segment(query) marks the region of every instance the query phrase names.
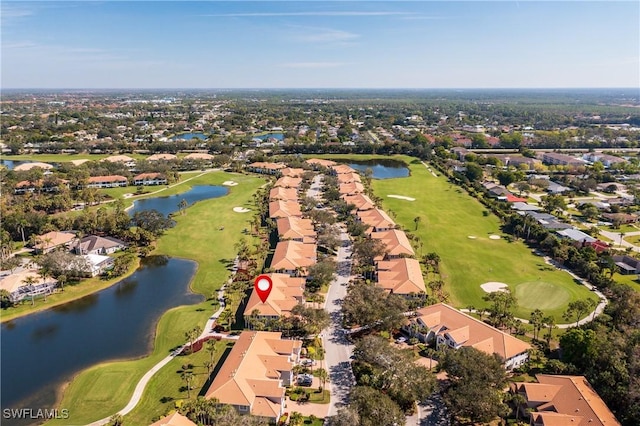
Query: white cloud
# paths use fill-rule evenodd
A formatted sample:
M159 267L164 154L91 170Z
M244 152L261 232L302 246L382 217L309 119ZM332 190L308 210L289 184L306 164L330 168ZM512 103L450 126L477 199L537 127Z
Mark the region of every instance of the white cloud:
M336 17L343 16L347 17L368 16L395 16L410 15L410 13L404 12L371 12L349 11L314 11L310 12L259 12L237 13L213 14L205 14L199 16L208 17L285 17L308 16L332 16Z
M327 68L331 68L340 67L346 65L345 63L337 62L293 62L291 63L285 63L280 65L281 67L290 68L301 68L310 69Z
M352 41L360 37L360 35L341 30L328 28L317 28L309 27L302 30L307 33L297 36L299 40L304 42L331 43L347 42Z

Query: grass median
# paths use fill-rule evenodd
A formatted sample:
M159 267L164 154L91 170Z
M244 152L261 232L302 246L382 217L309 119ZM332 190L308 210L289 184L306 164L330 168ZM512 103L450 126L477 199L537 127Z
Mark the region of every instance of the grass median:
M235 258L234 244L242 237L244 228L248 228L253 213L235 213L233 207L244 207L253 209L252 196L265 181L258 177L220 172L210 172L189 182L190 185L208 184L215 185L231 179L237 183L226 196L199 202L188 208L184 215L175 215L176 226L168 231L158 242L154 253L194 260L199 264L191 285L191 290L209 297L230 277L224 260ZM199 304L175 308L164 314L158 323L153 351L150 355L140 359L105 363L90 368L77 375L66 389L59 407L70 408L70 418L63 421L50 421L50 425L75 424L84 424L112 415L125 406L129 400L137 383L147 370L169 354L172 349L185 342L185 332L198 325L202 327L208 318L217 308L217 302L209 300ZM135 415L149 420L154 417L162 403L156 398L145 393L140 410ZM157 373L161 378L170 373L172 362Z

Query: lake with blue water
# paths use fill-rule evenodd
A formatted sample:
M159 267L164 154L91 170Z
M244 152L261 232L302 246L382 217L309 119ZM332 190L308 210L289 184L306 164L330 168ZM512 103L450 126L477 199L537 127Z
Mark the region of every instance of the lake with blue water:
M136 200L132 208L128 210L129 215L133 216L136 212L144 210L157 210L166 216L179 210L178 204L184 199L189 206L198 201L225 196L228 192L228 188L224 186L201 185L192 187L189 191L165 197L158 197L139 200Z
M368 169L372 169L372 177L376 179L385 179L405 177L409 177L409 170L405 163L396 160L384 159L375 159L377 160L355 161L350 161L346 163L351 167L359 171L364 172Z
M140 267L134 274L106 289L72 302L2 324L0 336L1 372L1 391L0 402L3 408L54 408L59 388L81 370L104 361L140 357L150 353L158 320L168 310L177 306L199 303L204 297L190 292L189 284L196 270L196 262L159 256L151 256L142 260ZM29 423L2 419L2 425L24 425ZM46 303L40 300L35 303Z
M171 138L171 140L187 140L196 139L205 140L209 137L203 133L199 132L195 132L197 133L186 133L177 135Z
M16 160L0 159L0 165L6 166L8 170L12 170L17 166L21 165L22 164L30 163L33 161L20 160Z
M266 140L270 138L274 138L280 141L284 140L284 134L281 132L271 132L273 133L269 133L257 135L252 136L252 139L257 139Z

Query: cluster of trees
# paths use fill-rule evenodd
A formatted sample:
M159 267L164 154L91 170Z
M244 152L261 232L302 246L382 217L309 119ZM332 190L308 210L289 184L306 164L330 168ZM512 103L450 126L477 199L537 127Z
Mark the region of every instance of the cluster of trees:
M358 326L365 327L370 330L384 330L388 331L400 328L405 320L403 313L407 311L408 307L407 303L403 297L396 294L388 293L383 289L373 284L360 280L351 284L348 289L347 294L343 300L342 309L346 325L351 326Z
M233 426L266 426L270 423L263 418L250 415L241 415L232 407L225 404L221 404L215 398L207 399L201 396L196 399L191 399L184 402L179 409L180 413L184 415L194 422L200 425Z

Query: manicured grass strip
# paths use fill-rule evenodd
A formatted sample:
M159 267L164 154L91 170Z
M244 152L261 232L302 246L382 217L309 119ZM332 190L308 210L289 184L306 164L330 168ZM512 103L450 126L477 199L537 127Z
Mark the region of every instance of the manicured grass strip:
M194 365L192 371L194 375L190 397L194 399L208 387L209 375L204 363L210 360L210 353L204 349L192 355L176 357L151 379L138 406L125 417L125 424L138 425L145 425L150 424L174 408L179 401L188 399L185 382L181 377L182 367L189 364ZM216 351L214 355L214 366L218 364L226 349L233 346L233 341L221 341L216 343Z
M190 286L194 291L209 297L230 277L224 259L232 259L236 256L234 245L243 236L242 231L249 226L252 213L235 213L232 209L236 206L252 208L252 195L265 181L258 177L220 172L212 172L202 177L204 183L219 184L227 180L234 180L240 184L231 188L230 193L223 197L199 202L188 208L185 215L175 215L177 226L171 229L159 240L155 253L195 260L199 266ZM62 422L52 422L49 424L84 424L113 414L127 404L137 383L145 372L168 354L170 350L185 342L184 333L199 324L201 328L217 306L216 302L206 301L196 305L176 308L163 315L158 325L154 348L150 356L137 360L102 364L84 371L75 378L65 392L60 407L73 407L70 418ZM121 372L126 379L124 383L107 384L106 392L113 396L107 403L91 401L89 394L93 383L101 379L115 372ZM150 408L140 411L141 418L152 418L161 402L151 399L143 405ZM170 363L160 373L174 365Z
M445 290L450 293L450 303L461 308L471 305L477 308L484 308L489 305L481 299L486 294L479 285L491 281L503 282L523 300L515 311L515 315L527 319L535 304L542 304L546 297L558 295L566 299L566 303L546 303L545 315L554 315L557 322L562 322L562 315L569 301L584 298L598 299L587 288L575 282L571 276L548 265L521 242L509 242L503 238L497 240L489 239L490 234L502 236L499 218L487 212L485 207L459 187L448 182L445 177L435 177L416 159L404 156L380 156L334 155L321 158L360 159L392 158L403 161L409 165L411 176L404 178L373 180L373 190L382 199L383 208L396 217L396 222L419 237L423 243L422 253L437 252L441 258L441 273L446 283ZM389 194L408 196L417 199L413 201L390 198ZM416 231L414 219L418 215L421 219ZM548 294L549 286L558 288ZM545 289L542 295L538 294L540 287ZM517 288L524 283L519 295ZM542 287L529 283L541 283Z

